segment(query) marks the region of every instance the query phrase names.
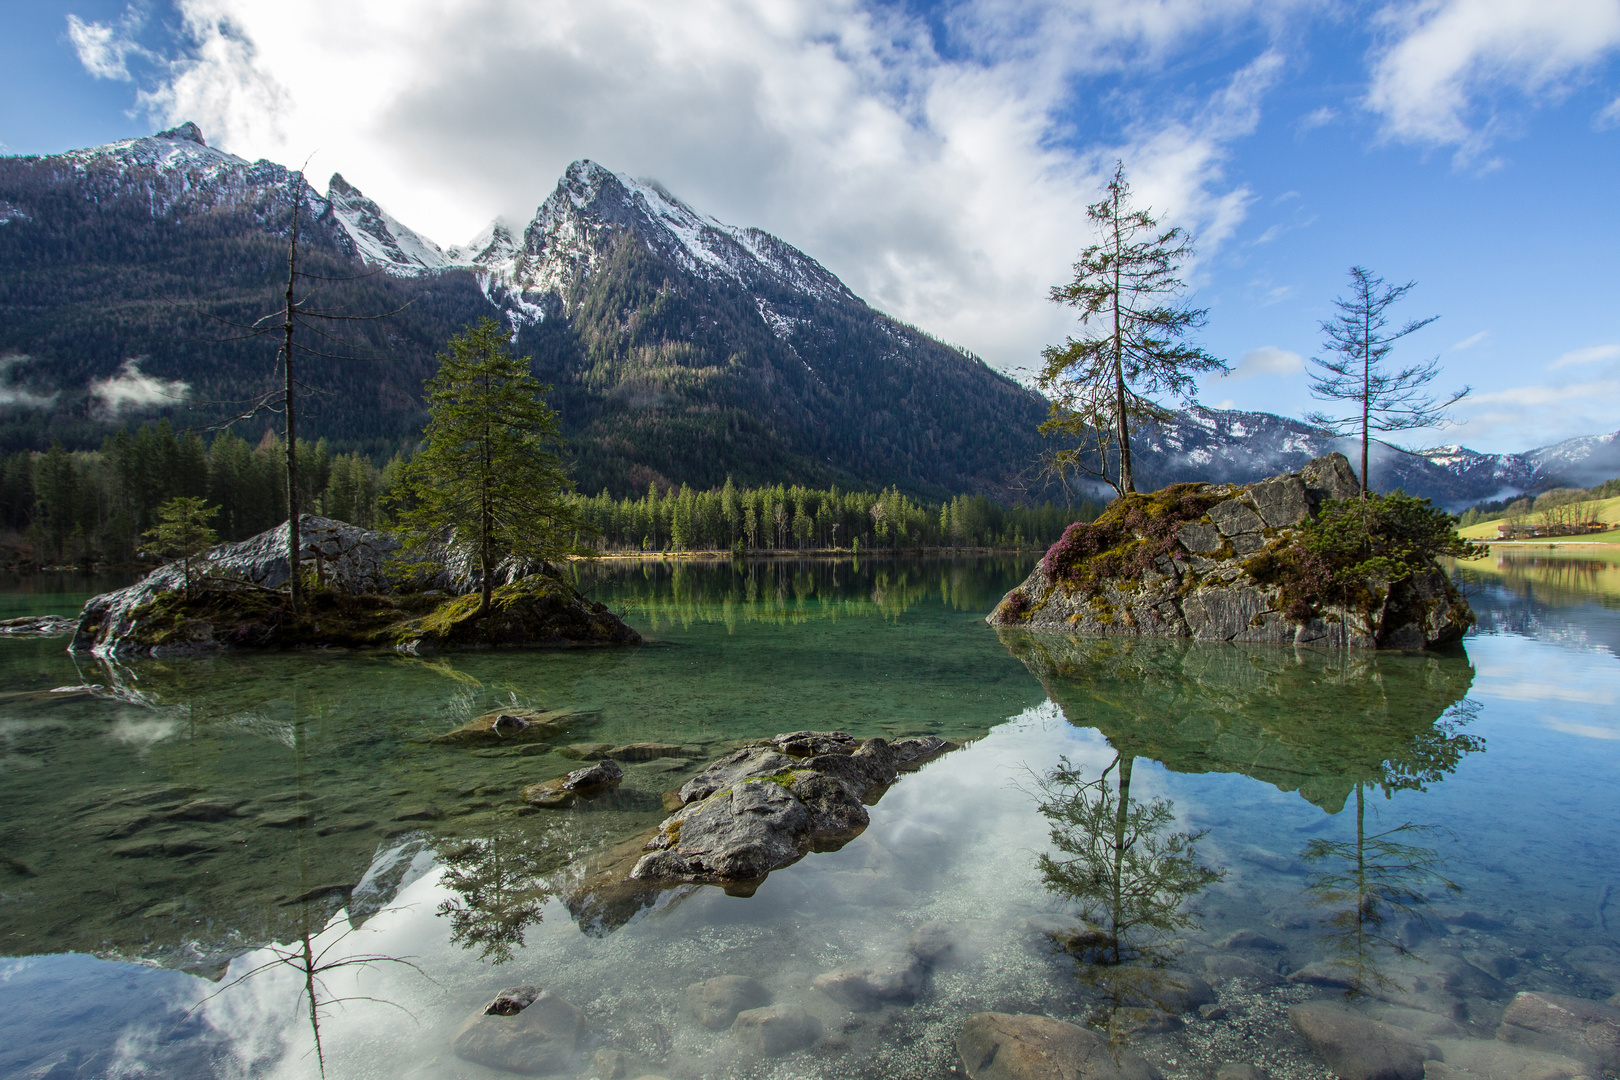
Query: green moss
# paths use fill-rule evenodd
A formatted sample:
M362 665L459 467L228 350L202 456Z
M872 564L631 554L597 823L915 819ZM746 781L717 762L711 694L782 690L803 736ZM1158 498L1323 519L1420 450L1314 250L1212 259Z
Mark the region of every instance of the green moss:
M1175 484L1150 494L1130 493L1115 500L1096 522L1071 525L1043 559L1042 566L1049 580L1062 584L1071 591L1095 596L1104 581L1135 581L1147 573L1158 571L1157 560L1164 556L1181 557L1175 538L1177 530L1184 524L1206 520L1209 508L1233 496L1234 489L1203 484Z

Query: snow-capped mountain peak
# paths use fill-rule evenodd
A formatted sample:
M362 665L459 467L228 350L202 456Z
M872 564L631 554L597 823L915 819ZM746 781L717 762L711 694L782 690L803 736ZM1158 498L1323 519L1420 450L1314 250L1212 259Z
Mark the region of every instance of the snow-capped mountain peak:
M331 211L355 245L358 256L369 265L386 267L390 272L407 273L439 269L453 265L452 259L434 243L401 223L351 185L335 172L329 182L327 196Z

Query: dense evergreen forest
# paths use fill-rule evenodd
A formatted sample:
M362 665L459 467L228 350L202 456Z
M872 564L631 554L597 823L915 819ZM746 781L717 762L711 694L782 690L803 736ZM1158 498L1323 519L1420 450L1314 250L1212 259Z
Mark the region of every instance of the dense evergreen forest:
M196 431L176 432L166 419L110 434L96 451L68 451L57 441L44 454L19 450L0 459L0 530L5 531L4 561L47 563L127 562L139 558L141 534L155 525L157 507L177 496L201 497L219 510L212 524L223 540L241 540L282 523L286 516L284 444L270 434L253 444L227 430L206 439ZM788 485L739 487L728 478L722 486L707 490L651 484L639 497L580 496L580 506L595 535L580 537L581 543L602 551L803 550L833 547L871 552L883 549L931 547L1043 547L1056 540L1071 521L1096 517L1098 505L1004 507L982 496L960 496L935 502L918 501L894 489L866 492ZM299 442L299 500L310 512L367 527L387 527L390 496L405 459L398 455L379 464L358 453L334 453L325 441Z

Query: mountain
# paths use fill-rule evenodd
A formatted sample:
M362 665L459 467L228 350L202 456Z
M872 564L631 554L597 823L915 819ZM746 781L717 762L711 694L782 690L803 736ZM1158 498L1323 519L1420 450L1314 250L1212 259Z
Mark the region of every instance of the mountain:
M503 318L553 393L583 490L644 491L648 483L790 482L899 487L916 495L974 492L1012 499L1038 450L1043 400L977 360L869 307L815 260L767 232L729 226L698 213L655 184L623 177L589 161L575 162L521 230L497 221L474 243L446 251L397 220L337 174L319 193L300 174L268 161L250 162L208 146L194 124L154 135L54 156L0 158L0 448L41 447L53 437L86 447L129 418L166 413L185 426L225 419L239 403L273 388L275 341L236 329L276 309L285 280L286 234L293 199L303 200L301 259L313 278L316 306L358 315L400 311L387 320L350 324L348 349L306 336L319 350L387 357L382 363L310 359L299 370L312 386L300 433L383 452L413 442L425 420L419 389L445 339L481 315ZM278 418L256 418L238 425L251 438Z
M1246 482L1285 471L1296 471L1313 458L1335 449L1346 454L1359 469L1359 441L1328 438L1303 422L1266 413L1198 409L1176 413L1171 422L1139 434L1133 442L1134 459L1145 489L1186 481ZM1487 454L1453 444L1406 454L1375 443L1371 462L1372 486L1381 492L1399 488L1455 510L1486 500L1559 486L1591 486L1620 474L1620 431L1609 435L1584 437L1517 454Z

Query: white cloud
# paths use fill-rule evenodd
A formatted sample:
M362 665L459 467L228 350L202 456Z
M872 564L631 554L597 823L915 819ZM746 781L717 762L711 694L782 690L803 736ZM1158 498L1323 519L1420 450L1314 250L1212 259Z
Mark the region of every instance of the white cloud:
M1596 125L1601 129L1605 129L1620 126L1620 97L1618 97L1601 111L1596 118Z
M1554 369L1620 359L1620 344L1606 344L1566 352L1550 363L1549 368Z
M13 385L16 370L30 362L31 357L20 354L0 355L0 406L12 406L24 408L47 408L54 404L57 397L56 393L40 394L23 387Z
M137 359L129 359L122 364L116 374L105 379L92 381L88 388L91 397L103 411L114 416L130 411L136 411L160 405L177 403L184 400L190 385L180 380L166 380L142 373Z
M1375 55L1366 105L1382 117L1385 134L1403 140L1456 147L1460 161L1477 160L1502 125L1501 103L1510 96L1533 102L1560 97L1579 78L1620 46L1620 4L1605 0L1401 0L1384 8L1380 16L1390 40Z
M1524 448L1550 445L1567 438L1615 430L1615 417L1620 414L1620 379L1602 379L1560 386L1530 385L1471 395L1457 407L1467 417L1459 426L1464 434L1459 440L1475 446L1488 441L1495 445Z
M1221 377L1226 380L1250 378L1260 376L1293 376L1304 372L1305 365L1301 354L1273 346L1264 346L1245 353L1228 375Z
M134 40L133 34L139 30L144 20L140 12L131 4L116 25L85 21L71 13L67 15L67 35L82 65L94 78L124 81L132 81L126 59L131 55L146 56L147 52Z
M1462 340L1457 342L1451 346L1451 351L1462 351L1470 348L1486 340L1489 336L1489 332L1485 331L1480 331Z
M727 222L764 227L824 262L874 305L968 347L1002 368L1027 363L1072 326L1068 313L1044 299L1089 239L1084 211L1116 157L1123 158L1141 202L1194 231L1205 259L1233 234L1254 196L1222 175L1232 143L1255 131L1263 98L1284 70L1283 55L1266 50L1205 99L1171 102L1167 119L1127 121L1117 144L1076 149L1065 118L1081 76L1153 66L1170 51L1237 23L1264 22L1293 0L976 4L946 11L946 32L969 56L943 56L923 22L854 0L559 0L542 6L513 0L483 0L473 13L459 0L397 0L391 4L334 5L316 0L177 0L193 48L141 102L165 124L194 119L213 143L247 156L294 162L319 149L312 169L337 169L402 220L447 244L467 239L498 214L526 222L571 160L587 156L619 172L656 178L690 204Z

